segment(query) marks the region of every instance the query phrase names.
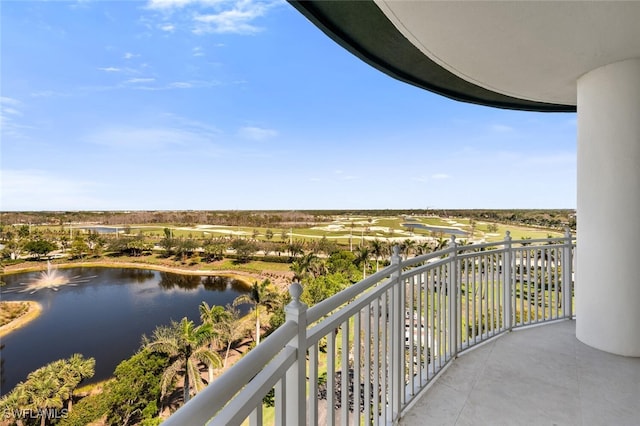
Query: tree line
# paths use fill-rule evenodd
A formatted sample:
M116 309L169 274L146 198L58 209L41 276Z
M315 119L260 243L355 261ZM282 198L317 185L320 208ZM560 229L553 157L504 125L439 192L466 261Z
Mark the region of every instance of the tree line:
M281 228L293 225L310 226L331 222L336 216L385 217L410 216L468 217L480 220L486 220L512 224L531 225L559 229L567 225L575 231L576 214L574 209L504 209L474 209L468 210L452 209L407 209L401 210L380 209L376 210L318 210L296 211L128 211L114 211L92 212L84 211L62 212L0 212L0 224L19 224L62 225L72 223L90 223L104 225L117 225L150 224L160 225L173 224L186 226L196 224L254 227L266 227Z

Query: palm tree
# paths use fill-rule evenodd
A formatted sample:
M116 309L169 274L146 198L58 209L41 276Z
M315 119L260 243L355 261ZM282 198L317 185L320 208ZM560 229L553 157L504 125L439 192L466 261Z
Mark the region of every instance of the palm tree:
M67 360L63 360L59 370L59 377L63 383L61 388L68 392L67 403L68 401L68 410L71 411L73 402L73 392L82 381L86 378L94 377L95 359L91 358L85 359L81 354L75 353Z
M245 330L241 323L240 312L232 305L227 305L225 310L227 314L217 325L219 332L220 339L226 344L226 351L223 363L223 368L226 368L227 362L232 344L242 338L245 334Z
M48 417L46 413L48 409L59 409L63 407L63 392L57 379L53 364L49 364L33 372L28 375L25 389L28 402L25 408L32 410L39 413L41 418L41 426L44 426Z
M425 241L419 244L418 244L416 248L416 252L420 255L422 255L427 254L431 252L433 247L431 242L429 241Z
M315 276L316 265L319 263L319 258L312 252L310 252L293 262L290 268L294 273L294 277L293 280L299 282L310 275Z
M215 305L210 307L207 302L203 301L199 307L200 314L200 318L203 324L209 326L211 329L211 333L209 341L209 350L214 351L218 348L221 337L220 324L226 321L230 315L230 314L224 307ZM208 365L208 379L210 383L213 379L213 365Z
M6 412L17 412L14 410L30 410L37 411L41 417L41 424L45 424L48 417L47 410L62 408L66 400L68 404L68 409L71 410L73 391L83 379L93 376L95 362L94 358L85 359L79 354L74 354L71 358L54 361L36 370L29 374L26 381L17 385L12 392L4 397L0 403L0 409ZM16 419L17 424L22 424L22 419Z
M170 326L160 326L155 329L151 339L143 338L143 346L152 352L165 354L169 357L170 363L162 376L161 385L161 395L165 396L170 386L177 375L182 372L184 376L183 397L184 404L189 400L192 385L195 393L203 389L205 385L200 374L199 364L221 366L221 361L219 355L208 348L208 344L210 340L211 330L208 325L195 326L193 322L184 317L179 323L172 322Z
M237 297L233 303L235 307L241 304L253 304L256 318L256 331L255 338L256 346L260 341L260 311L264 308L268 312L278 305L279 299L278 294L270 289L270 281L266 279L260 284L255 281L249 293Z
M448 243L448 240L446 239L441 235L437 238L436 242L436 246L435 246L433 251L438 251L444 249Z
M416 241L411 239L405 239L402 244L402 250L403 250L405 254L405 258L406 260L409 256L409 255L416 245Z
M363 271L363 279L366 278L366 269L368 262L370 254L370 250L366 247L364 246L360 246L362 247L359 247L356 253L356 257L355 262L357 265L362 265Z
M378 272L379 268L379 258L383 256L385 249L384 242L383 242L377 238L372 241L370 241L371 250L371 254L375 256L376 262L376 272Z
M9 416L13 415L15 421L18 426L23 426L23 421L22 417L18 415L25 407L28 403L28 397L25 384L20 381L11 392L0 399L0 412L4 413Z

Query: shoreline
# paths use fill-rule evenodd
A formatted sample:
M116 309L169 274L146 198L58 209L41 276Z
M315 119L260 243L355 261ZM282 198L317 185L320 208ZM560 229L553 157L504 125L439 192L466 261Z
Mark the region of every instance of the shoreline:
M26 300L24 301L3 301L2 303L12 304L25 303L29 306L26 312L8 323L0 327L0 337L4 337L14 331L26 325L37 318L41 314L42 310L42 306L40 303L33 301Z
M144 263L128 262L98 261L91 261L87 262L51 263L55 269L65 269L89 267L107 268L145 269L163 272L174 273L184 275L213 276L223 276L239 280L250 286L252 285L252 279L263 279L262 275L243 271L227 270L216 270L186 269L177 267ZM35 266L31 265L25 266L19 264L6 267L0 276L22 273L46 271L48 265L44 264Z

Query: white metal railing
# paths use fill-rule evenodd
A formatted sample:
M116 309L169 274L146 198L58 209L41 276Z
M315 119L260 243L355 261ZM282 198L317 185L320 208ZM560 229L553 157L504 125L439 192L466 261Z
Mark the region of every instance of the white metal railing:
M503 242L459 246L453 236L448 247L440 251L405 260L401 259L398 248L394 249L390 266L308 309L299 299L303 288L295 282L289 289L293 300L286 308L286 323L164 422L169 425L235 425L248 421L250 425L261 425L267 413L276 425L395 424L409 403L459 353L477 344L514 328L572 316L573 273L572 258L575 239L568 230L562 238L512 241L508 232ZM266 409L262 399L274 389L274 407Z

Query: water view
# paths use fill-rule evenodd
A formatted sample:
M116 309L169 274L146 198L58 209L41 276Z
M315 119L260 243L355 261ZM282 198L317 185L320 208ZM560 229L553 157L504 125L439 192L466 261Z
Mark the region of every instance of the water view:
M469 234L462 230L455 228L441 227L421 224L419 223L403 223L402 226L411 229L418 229L427 230L433 232L441 233L445 236L455 235L462 236L466 236Z
M184 275L140 269L102 268L74 268L72 269L18 274L2 277L7 285L2 288L2 300L31 300L42 304L42 314L24 327L14 331L2 339L1 352L1 393L6 394L20 381L25 380L28 373L54 360L68 357L77 352L96 359L95 376L87 384L109 378L117 364L134 353L138 348L143 334L150 335L155 327L186 316L195 322L199 321L198 305L204 300L210 305L226 305L249 289L244 282L225 277Z

